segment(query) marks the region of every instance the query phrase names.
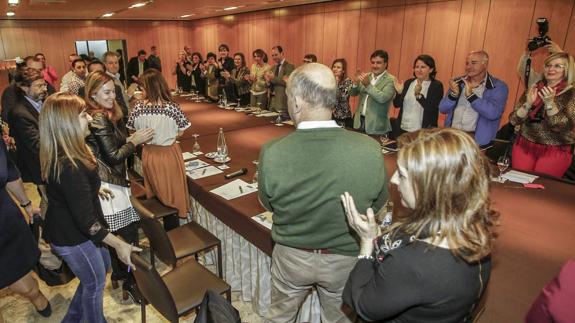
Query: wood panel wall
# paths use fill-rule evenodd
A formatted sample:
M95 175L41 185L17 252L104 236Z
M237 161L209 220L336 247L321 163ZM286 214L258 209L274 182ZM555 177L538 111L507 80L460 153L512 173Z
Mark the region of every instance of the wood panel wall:
M575 53L575 18L573 0L372 0L368 1L339 1L200 20L191 23L193 46L202 52L216 51L219 43L227 43L233 52L240 51L250 57L253 50L260 47L269 53L273 45L282 45L289 61L300 64L305 53L315 53L321 62L329 66L335 58L345 57L348 62L348 70L352 75L357 68L369 70L369 55L376 49L386 49L390 56L389 71L403 81L411 76L414 57L425 52L435 57L438 73L437 78L446 85L450 77L463 74L466 55L471 50L485 49L491 56L489 70L494 76L503 80L509 85L510 93L502 124L507 121L507 116L524 88L516 75L515 68L528 38L537 34L536 18L544 16L550 20L550 37L571 53ZM545 50L535 54L534 66L540 69ZM397 110L390 113L395 116Z
M165 76L170 84L176 84L171 69L178 52L185 44L205 54L209 51L216 51L219 43L227 43L233 52L242 51L249 58L252 51L259 47L269 52L274 45L283 45L289 61L299 64L305 53L315 53L321 62L329 66L335 58L344 57L348 62L348 70L352 75L356 69L369 70L369 54L380 47L390 53L389 71L403 81L411 76L413 59L419 54L428 53L436 59L439 80L446 84L448 79L463 72L466 53L472 50L485 49L491 54L490 72L508 84L510 92L507 108L502 123L506 121L508 113L524 88L515 73L516 62L524 49L526 40L537 33L535 18L544 16L550 19L550 37L568 51L575 52L575 17L573 0L364 0L360 1L337 1L193 21L76 21L0 20L0 59L24 56L40 51L45 53L49 62L62 75L67 69L67 55L75 50L74 40L126 39L129 58L142 48L148 50L151 45L158 46L163 63ZM534 66L540 66L545 52L541 50L535 57ZM392 116L398 111L391 111Z
M145 49L148 53L151 45L156 45L159 49L160 56L164 67L164 75L170 84L175 84L175 77L171 76L170 70L175 61L178 52L186 42L191 43L192 36L189 22L163 21L104 21L52 20L29 20L21 21L0 20L0 59L11 59L17 56L23 57L40 52L44 53L49 64L55 67L60 77L68 70L68 55L75 52L75 40L127 39L127 57L136 56L138 49Z

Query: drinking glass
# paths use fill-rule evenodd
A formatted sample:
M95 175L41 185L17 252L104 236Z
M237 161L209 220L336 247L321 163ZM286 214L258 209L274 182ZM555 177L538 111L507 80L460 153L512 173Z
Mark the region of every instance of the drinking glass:
M252 161L252 162L255 166L255 170L254 175L252 181L254 184L258 183L259 169L259 161L257 160Z
M508 168L510 164L510 160L508 156L504 155L503 155L499 157L497 161L497 165L499 170L499 181L502 181L502 176L504 172Z
M193 136L195 140L192 150L192 154L193 153L195 154L200 152L201 150L200 146L197 140L197 139L199 136L199 134L195 133L191 136Z
M386 133L381 135L380 135L381 147L383 148L385 145L389 140L388 133Z
M258 101L257 106L256 114L260 114L262 112L261 105L262 107L262 103L260 102L259 102Z
M236 108L240 109L239 108L241 107L240 103L241 99L239 97L237 100L237 104Z
M217 152L218 158L217 162L221 163L222 165L220 166L226 166L226 160L228 156L228 152L227 145L225 144L217 148Z

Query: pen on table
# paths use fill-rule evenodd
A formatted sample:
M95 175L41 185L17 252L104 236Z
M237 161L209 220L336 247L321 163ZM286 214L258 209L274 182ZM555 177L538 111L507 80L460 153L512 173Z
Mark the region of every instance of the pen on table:
M205 167L202 172L202 175L205 175L206 169Z
M239 186L239 190L241 194L243 194L243 190L241 186Z

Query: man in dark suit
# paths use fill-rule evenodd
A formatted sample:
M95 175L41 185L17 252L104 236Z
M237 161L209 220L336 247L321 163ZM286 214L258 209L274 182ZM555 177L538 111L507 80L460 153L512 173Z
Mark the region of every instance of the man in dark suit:
M41 178L40 162L39 157L39 128L38 124L39 116L43 101L47 94L47 84L39 70L27 67L19 70L16 74L14 80L17 87L15 104L8 112L8 117L7 121L9 125L11 134L14 138L17 149L17 165L21 173L21 177L24 182L31 182L37 185L41 195L42 199L40 206L44 214L47 204L45 187Z
M156 46L151 46L150 50L150 54L148 58L149 68L154 68L161 72L162 71L161 60L159 57L158 53L157 48Z
M131 58L128 63L127 70L127 80L128 86L135 82L139 82L139 77L149 68L149 64L146 58L146 51L142 49L142 50L138 51L138 56Z
M12 82L5 89L2 94L1 101L2 112L1 113L2 119L8 123L8 111L14 107L15 105L18 88L13 79ZM22 69L27 67L35 69L41 72L43 67L42 62L32 56L27 56L22 64L18 66L18 69ZM47 86L47 91L48 95L52 94L56 92L54 87L48 83Z

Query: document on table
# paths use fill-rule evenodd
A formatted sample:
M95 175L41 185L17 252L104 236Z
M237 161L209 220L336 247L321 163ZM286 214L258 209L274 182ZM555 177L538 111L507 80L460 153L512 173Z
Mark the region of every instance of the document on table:
M256 117L274 117L279 115L279 113L275 112L269 112L265 113L257 114Z
M268 211L267 211L260 214L253 216L252 219L256 222L265 227L271 230L273 223L273 213Z
M281 123L294 126L294 124L293 120L286 120L288 121L284 121Z
M513 170L511 170L506 173L503 174L502 177L510 181L519 183L524 184L531 183L540 176L524 173L519 171Z
M197 157L197 156L189 152L184 152L183 154L182 152L183 159L186 160L192 159Z
M244 181L240 179L237 179L233 181L210 191L211 192L222 197L227 200L229 200L255 192L257 192L257 186L249 184Z
M211 165L201 160L193 160L185 163L185 167L187 172L200 168L205 167Z
M198 179L218 174L223 173L221 170L213 166L207 166L209 167L205 167L187 171L187 175L191 177L193 179Z

